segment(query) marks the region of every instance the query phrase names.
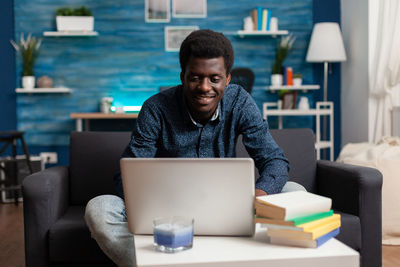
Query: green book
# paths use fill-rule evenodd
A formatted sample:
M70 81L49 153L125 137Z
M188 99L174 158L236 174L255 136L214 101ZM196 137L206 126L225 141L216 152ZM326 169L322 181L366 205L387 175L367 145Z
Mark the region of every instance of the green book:
M295 226L306 223L316 220L331 216L333 215L333 210L328 210L330 211L317 213L305 216L299 217L289 220L287 221L293 221Z

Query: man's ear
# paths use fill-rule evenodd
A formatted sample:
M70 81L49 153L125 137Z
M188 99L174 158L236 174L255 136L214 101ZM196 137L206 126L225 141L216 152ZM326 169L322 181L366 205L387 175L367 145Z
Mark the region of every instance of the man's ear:
M184 73L182 72L181 71L180 76L181 83L183 86L184 82Z
M230 82L231 78L231 74L228 74L226 81L226 85L227 87Z

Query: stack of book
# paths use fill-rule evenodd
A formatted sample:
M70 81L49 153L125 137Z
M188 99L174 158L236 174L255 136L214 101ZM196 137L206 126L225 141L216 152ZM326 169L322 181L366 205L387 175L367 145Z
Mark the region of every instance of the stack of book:
M272 244L314 248L318 247L339 233L341 224L341 219L339 214L334 214L331 208L332 200L329 198L303 191L294 191L285 193L256 197L256 216L253 222L258 223L266 224L268 229L267 234Z

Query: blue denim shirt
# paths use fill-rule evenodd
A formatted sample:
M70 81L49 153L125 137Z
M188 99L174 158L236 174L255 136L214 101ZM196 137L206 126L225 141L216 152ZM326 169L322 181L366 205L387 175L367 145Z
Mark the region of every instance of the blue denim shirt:
M267 192L268 194L279 193L288 179L289 164L282 151L275 142L269 132L267 122L263 121L260 111L252 97L240 86L233 84L227 86L223 97L219 105L219 113L216 119L210 121L204 125L193 123L187 110L184 98L182 85L177 86L150 97L143 105L138 117L135 128L132 133L132 138L121 157L144 157L148 158L159 157L215 158L234 157L238 135L243 134L243 143L259 171L260 177L256 182L256 187ZM120 174L115 179L118 194L123 198L123 192Z

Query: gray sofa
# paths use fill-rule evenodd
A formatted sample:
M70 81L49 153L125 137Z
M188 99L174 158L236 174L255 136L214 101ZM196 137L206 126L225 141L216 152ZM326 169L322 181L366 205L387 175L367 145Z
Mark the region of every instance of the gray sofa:
M115 266L102 252L91 237L83 218L86 203L97 195L114 193L113 176L119 169L119 158L130 138L130 133L124 132L72 132L70 144L70 165L50 168L28 176L23 182L25 242L26 267L67 266ZM308 191L333 198L333 209L342 214L342 225L340 234L337 238L349 246L360 252L362 266L367 267L381 266L381 196L382 176L377 170L368 168L316 160L314 145L314 135L310 129L289 129L285 130L271 130L272 135L284 151L291 164L290 179L302 184ZM247 154L239 140L237 148L237 157L245 157Z

